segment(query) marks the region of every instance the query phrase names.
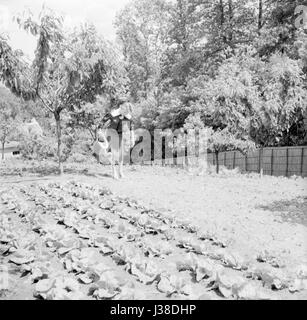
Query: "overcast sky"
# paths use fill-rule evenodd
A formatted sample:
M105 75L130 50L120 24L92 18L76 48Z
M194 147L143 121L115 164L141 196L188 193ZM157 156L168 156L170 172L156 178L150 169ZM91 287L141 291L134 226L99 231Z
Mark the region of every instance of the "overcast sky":
M11 45L16 49L21 49L32 58L36 42L35 38L27 34L19 29L16 23L12 22L12 17L28 8L35 14L39 13L42 8L43 4L57 12L62 14L65 18L65 23L68 25L77 25L81 22L89 21L94 24L104 37L111 39L115 39L115 32L113 24L116 13L127 4L130 0L0 0L0 34L4 32L10 36Z

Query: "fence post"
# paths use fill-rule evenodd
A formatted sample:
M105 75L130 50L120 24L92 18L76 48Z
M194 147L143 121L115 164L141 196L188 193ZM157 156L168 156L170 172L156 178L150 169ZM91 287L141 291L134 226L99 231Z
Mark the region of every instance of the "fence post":
M274 160L274 150L272 147L271 158L271 176L273 176L273 172Z
M304 155L304 147L302 147L301 158L301 169L300 167L301 171L300 169L301 173L302 178L303 176L303 169Z
M234 151L233 160L233 169L235 169L236 161L236 151Z
M258 165L259 173L262 177L263 173L263 152L264 154L262 146L259 150Z
M286 148L286 177L288 177L289 173L289 150L290 149Z
M226 167L226 158L227 152L224 152L224 167Z
M245 171L247 174L248 170L248 156L246 153L245 158Z
M258 173L261 174L261 147L258 152Z

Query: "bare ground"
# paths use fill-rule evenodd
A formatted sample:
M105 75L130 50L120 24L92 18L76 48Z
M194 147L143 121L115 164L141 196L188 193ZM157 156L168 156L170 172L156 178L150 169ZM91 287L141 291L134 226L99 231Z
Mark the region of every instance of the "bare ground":
M175 211L179 216L191 218L196 225L215 228L226 237L230 237L232 241L232 247L249 255L253 255L264 249L275 252L292 264L296 265L301 262L307 262L307 179L294 178L290 179L280 177L260 176L256 175L248 176L242 175L200 176L189 174L181 169L153 167L134 167L125 171L126 178L118 182L106 176L110 169L100 169L96 178L82 177L82 181L90 181L100 186L108 187L117 194L133 198L156 208L166 208Z

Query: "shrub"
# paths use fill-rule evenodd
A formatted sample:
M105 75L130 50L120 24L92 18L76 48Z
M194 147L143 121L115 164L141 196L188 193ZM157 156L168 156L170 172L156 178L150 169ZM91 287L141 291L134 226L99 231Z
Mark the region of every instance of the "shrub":
M24 135L19 145L21 154L24 159L33 160L42 160L47 159L54 158L56 154L56 144L55 139L37 136Z
M85 154L78 153L74 153L74 154L70 156L68 160L69 162L78 163L88 163L89 161L89 156L83 155Z

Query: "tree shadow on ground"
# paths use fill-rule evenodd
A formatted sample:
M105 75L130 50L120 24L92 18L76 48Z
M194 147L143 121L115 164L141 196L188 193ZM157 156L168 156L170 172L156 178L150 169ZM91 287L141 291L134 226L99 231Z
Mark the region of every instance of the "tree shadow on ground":
M287 200L280 201L276 201L268 205L264 205L257 207L264 210L268 210L275 213L281 217L282 221L287 222L299 224L303 225L307 227L307 197L299 197L289 201Z

